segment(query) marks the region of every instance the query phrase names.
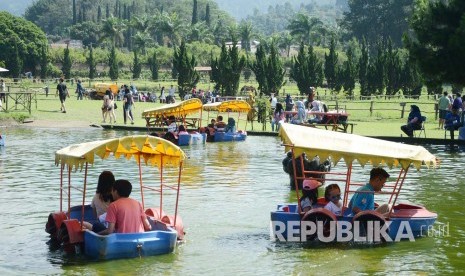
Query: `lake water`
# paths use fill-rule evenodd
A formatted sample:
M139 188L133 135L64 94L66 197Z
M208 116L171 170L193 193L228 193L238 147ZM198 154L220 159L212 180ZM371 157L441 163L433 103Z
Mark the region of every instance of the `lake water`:
M44 230L48 214L59 209L59 169L54 164L54 151L73 143L117 137L129 134L123 131L104 131L97 129L14 128L10 129L0 129L6 136L7 147L0 148L0 181L2 189L0 196L0 271L1 275L34 274L44 275L61 274L175 275L237 275L262 275L372 273L439 274L446 273L465 274L465 222L462 205L464 184L463 169L464 152L443 146L436 146L427 148L441 159L441 168L434 170L423 169L419 172L412 170L399 199L424 205L439 216L434 228L448 226L448 234L421 238L413 242L406 241L372 246L340 244L305 246L298 244L279 244L270 240L270 211L276 208L276 204L295 200L294 193L289 191L287 175L283 172L281 163L285 151L276 137L249 137L245 143L213 143L184 149L189 157L185 165L180 201L180 212L186 228L186 242L178 247L173 254L136 259L118 260L102 262L89 262L82 258L66 257L58 250L52 250L47 246L48 236ZM90 170L88 199L90 203L98 175L103 169L111 169L117 177L129 178L133 183L137 183L137 167L133 164L127 166L115 161L98 162ZM368 177L367 170L354 168L358 178L365 181ZM139 199L137 192L133 192L133 197Z

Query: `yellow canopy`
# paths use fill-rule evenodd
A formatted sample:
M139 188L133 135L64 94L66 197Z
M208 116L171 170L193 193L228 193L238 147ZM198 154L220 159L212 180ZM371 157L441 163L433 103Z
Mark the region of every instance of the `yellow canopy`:
M196 98L192 98L181 102L170 104L163 105L163 106L147 110L142 113L142 117L147 118L153 118L159 116L163 116L168 117L172 115L176 117L185 117L186 115L198 113L202 110L202 103L200 99Z
M246 101L242 100L227 100L229 101L217 102L203 105L203 109L206 111L231 112L248 112L251 108L251 107Z
M137 163L140 155L140 160L144 160L146 164L159 167L169 165L174 166L178 166L182 160L186 157L184 152L176 145L164 139L152 136L141 135L130 136L71 145L61 149L55 153L55 164L58 165L62 164L77 168L81 168L86 163L93 164L95 155L103 159L107 159L112 153L118 159L122 156L129 160L132 156Z
M436 157L433 155L422 146L415 146L350 134L284 123L280 128L280 133L281 139L286 146L286 151L288 151L292 145L297 156L304 152L310 157L317 155L322 159L330 157L335 164L341 159L345 160L346 164L351 164L355 159L363 166L367 163L371 163L373 166L384 165L391 167L400 165L406 170L412 163L418 170L423 163L427 166L436 166Z

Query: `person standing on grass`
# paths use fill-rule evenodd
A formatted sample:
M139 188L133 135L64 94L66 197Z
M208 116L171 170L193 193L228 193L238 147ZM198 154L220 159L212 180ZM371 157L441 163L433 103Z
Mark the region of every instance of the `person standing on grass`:
M439 129L443 129L446 116L450 109L451 105L450 101L448 97L448 93L446 92L444 92L442 97L440 98L438 102L439 118Z
M63 78L60 78L59 84L57 86L56 96L59 95L60 103L61 101L61 106L60 111L61 109L62 113L66 113L65 103L66 97L69 97L69 93L66 85Z
M129 90L130 89L126 89L125 94L123 99L124 103L124 111L125 113L124 124L126 124L128 117L131 122L131 124L134 124L134 120L132 116L132 112L131 111L134 104L133 97Z

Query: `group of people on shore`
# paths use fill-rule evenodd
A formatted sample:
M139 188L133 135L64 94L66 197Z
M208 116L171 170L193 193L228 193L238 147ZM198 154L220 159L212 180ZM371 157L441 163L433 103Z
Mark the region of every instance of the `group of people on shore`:
M465 129L464 125L465 105L465 95L462 96L459 92L456 93L454 98L446 92L444 92L442 97L438 100L439 120L439 129L444 129L447 131L449 131L451 139L454 139L454 133L457 129L459 131L459 135L458 139L465 140Z
M284 122L295 124L312 123L324 123L328 119L322 114L311 115L311 117L307 116L308 112L322 112L320 113L328 112L328 108L324 102L314 99L317 90L313 87L310 87L310 91L304 101L296 101L295 103L290 94L287 94L284 103L279 102L275 94L272 92L270 99L270 103L272 114L271 123L272 131L279 131L280 125Z

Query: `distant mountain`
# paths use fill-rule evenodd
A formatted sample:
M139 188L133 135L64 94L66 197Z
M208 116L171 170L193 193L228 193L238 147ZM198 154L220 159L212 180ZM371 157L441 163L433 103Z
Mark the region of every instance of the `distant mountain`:
M306 5L309 4L325 5L334 6L337 2L341 2L341 0L233 0L214 0L222 10L224 10L232 16L238 20L243 19L250 15L253 15L255 10L259 11L261 13L266 13L269 7L270 6L281 5L285 3L285 2L289 2L292 6L298 10L298 7L302 4ZM343 2L347 2L347 0L343 0Z
M12 1L8 0L1 0L0 3L0 11L6 11L14 15L18 16L23 15L27 7L31 5L34 0L16 0Z

